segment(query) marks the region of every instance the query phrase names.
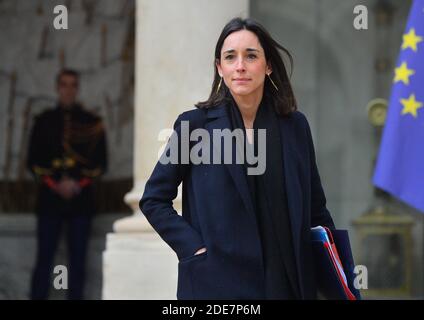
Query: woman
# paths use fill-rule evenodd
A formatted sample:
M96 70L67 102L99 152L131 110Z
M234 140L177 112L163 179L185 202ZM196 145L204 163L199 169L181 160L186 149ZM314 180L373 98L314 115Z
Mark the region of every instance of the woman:
M247 141L245 149L241 149L239 142L232 141L230 152L230 163L226 161L194 163L191 158L188 163L159 161L146 185L144 194L140 202L140 208L152 226L176 253L179 259L177 299L316 299L316 284L312 260L310 228L317 225L335 228L327 207L317 168L310 128L304 115L296 110L296 103L286 70L278 49L286 53L292 62L290 54L274 40L260 24L251 19L234 18L224 28L217 42L214 61L215 75L209 100L196 104L197 109L180 114L174 125L174 133L177 138L180 158L193 147L193 142L183 151L183 124L188 122L190 132L196 129L203 129L210 134L211 151L219 156L222 149L212 137L216 131L242 130ZM254 169L251 162L234 160L241 150L248 160L252 152L265 162L265 169L249 175L249 169ZM177 195L178 185L183 182L182 217L172 208L172 201ZM266 140L261 139L260 130L266 130Z

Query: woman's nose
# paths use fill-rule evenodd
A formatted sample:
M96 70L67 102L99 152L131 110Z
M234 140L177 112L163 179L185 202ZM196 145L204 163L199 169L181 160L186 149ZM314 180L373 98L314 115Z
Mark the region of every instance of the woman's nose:
M241 72L245 70L245 68L244 61L242 57L239 57L236 62L236 70L239 72Z

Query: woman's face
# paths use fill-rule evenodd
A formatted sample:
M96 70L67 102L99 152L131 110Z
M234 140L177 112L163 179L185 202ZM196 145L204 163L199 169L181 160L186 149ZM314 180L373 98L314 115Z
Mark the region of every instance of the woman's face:
M271 69L267 65L264 51L257 37L253 32L246 30L241 30L232 33L225 39L221 51L221 59L216 64L219 73L226 85L234 96L262 95L266 73L271 73Z

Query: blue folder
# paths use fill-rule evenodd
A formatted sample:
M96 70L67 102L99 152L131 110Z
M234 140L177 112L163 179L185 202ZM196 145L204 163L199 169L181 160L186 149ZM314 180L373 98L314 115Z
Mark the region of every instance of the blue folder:
M312 247L314 259L315 271L317 281L318 289L325 299L336 300L352 300L346 292L346 288L343 285L342 280L338 272L333 260L329 254L328 250L324 244L326 240L320 231L312 230ZM357 300L361 299L359 291L354 286L355 275L353 271L355 266L354 263L349 239L347 230L331 230L330 241L333 240L337 249L338 255L341 261L348 288L353 295Z

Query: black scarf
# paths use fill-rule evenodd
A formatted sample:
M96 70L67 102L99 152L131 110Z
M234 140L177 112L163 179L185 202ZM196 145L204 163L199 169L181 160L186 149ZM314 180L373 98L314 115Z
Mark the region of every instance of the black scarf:
M258 156L258 129L266 129L266 171L261 175L248 175L246 169L250 166L245 159L246 176L255 210L262 245L265 276L266 299L293 299L300 298L298 284L289 214L288 210L283 165L282 148L278 118L273 106L271 98L265 94L259 106L254 123L254 155ZM228 110L233 129L239 128L243 130L245 139L247 139L242 117L235 101L233 100L228 105Z

